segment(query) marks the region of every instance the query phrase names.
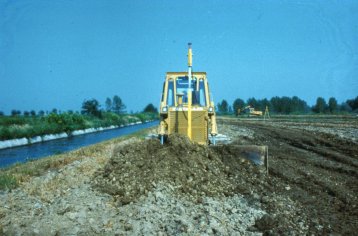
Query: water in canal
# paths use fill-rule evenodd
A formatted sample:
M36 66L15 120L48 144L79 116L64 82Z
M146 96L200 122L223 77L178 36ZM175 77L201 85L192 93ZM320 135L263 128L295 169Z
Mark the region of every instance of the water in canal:
M6 167L19 162L25 162L29 160L37 159L51 155L67 152L73 150L96 143L114 138L133 133L142 129L151 127L156 125L159 123L156 121L152 122L136 125L98 132L61 139L38 143L30 145L11 148L0 150L0 168Z

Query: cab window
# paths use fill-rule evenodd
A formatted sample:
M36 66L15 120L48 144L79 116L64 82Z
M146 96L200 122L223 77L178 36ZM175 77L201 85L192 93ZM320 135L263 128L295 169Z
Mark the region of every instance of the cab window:
M186 76L184 77L178 77L176 80L176 92L177 96L180 95L184 96L183 97L183 103L188 103L188 98L187 94L188 90L188 77ZM193 92L195 89L195 78L191 80L191 88Z
M174 94L174 85L173 80L169 80L168 82L168 86L167 101L167 105L169 106L173 106L175 105Z
M206 98L205 87L204 80L201 79L199 82L199 102L201 106L205 106L207 105L206 102Z

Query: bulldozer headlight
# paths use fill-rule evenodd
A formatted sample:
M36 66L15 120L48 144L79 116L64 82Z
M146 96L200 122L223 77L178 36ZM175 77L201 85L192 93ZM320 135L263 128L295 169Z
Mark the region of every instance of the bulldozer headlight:
M209 110L208 110L211 114L213 111L213 107L209 107Z
M162 111L163 113L167 113L168 112L168 108L169 107L166 106L162 107Z

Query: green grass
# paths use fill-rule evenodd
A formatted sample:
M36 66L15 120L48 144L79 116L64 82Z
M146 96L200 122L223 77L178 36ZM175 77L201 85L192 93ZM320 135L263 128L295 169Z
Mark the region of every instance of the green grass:
M1 174L0 175L0 190L10 190L16 188L18 186L18 182L15 176L4 173L3 173Z
M56 114L52 113L47 116L40 117L38 116L32 117L14 116L16 117L6 116L0 117L0 140L4 140L22 138L30 138L35 136L60 133L65 132L68 134L75 130L90 128L107 127L113 125L123 125L134 122L157 119L157 114L149 113L140 113L131 115L125 114L117 114L110 112L104 112L101 118L86 115L65 113L61 114Z

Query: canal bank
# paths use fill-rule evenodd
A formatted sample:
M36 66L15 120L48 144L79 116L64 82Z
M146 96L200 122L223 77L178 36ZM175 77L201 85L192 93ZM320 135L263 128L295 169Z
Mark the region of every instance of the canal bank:
M119 125L113 125L106 127L90 128L78 130L75 130L71 132L67 133L65 132L53 134L49 134L40 136L36 136L29 138L22 137L24 138L22 138L6 140L0 141L0 150L3 149L21 146L34 144L35 143L44 142L52 140L66 138L74 136L92 133L97 132L125 127L130 126L137 125L145 123L153 122L153 120L147 120L149 121L142 122L140 121L127 124L118 126Z
M103 141L130 134L137 132L143 129L152 127L157 125L157 121L152 121L147 123L137 124L131 124L128 126L119 127L110 129L99 129L78 131L73 135L50 140L46 140L45 142L39 142L28 145L21 146L10 148L0 150L0 168L6 167L16 163L29 161L52 155L58 154L70 151L86 146L98 143Z

